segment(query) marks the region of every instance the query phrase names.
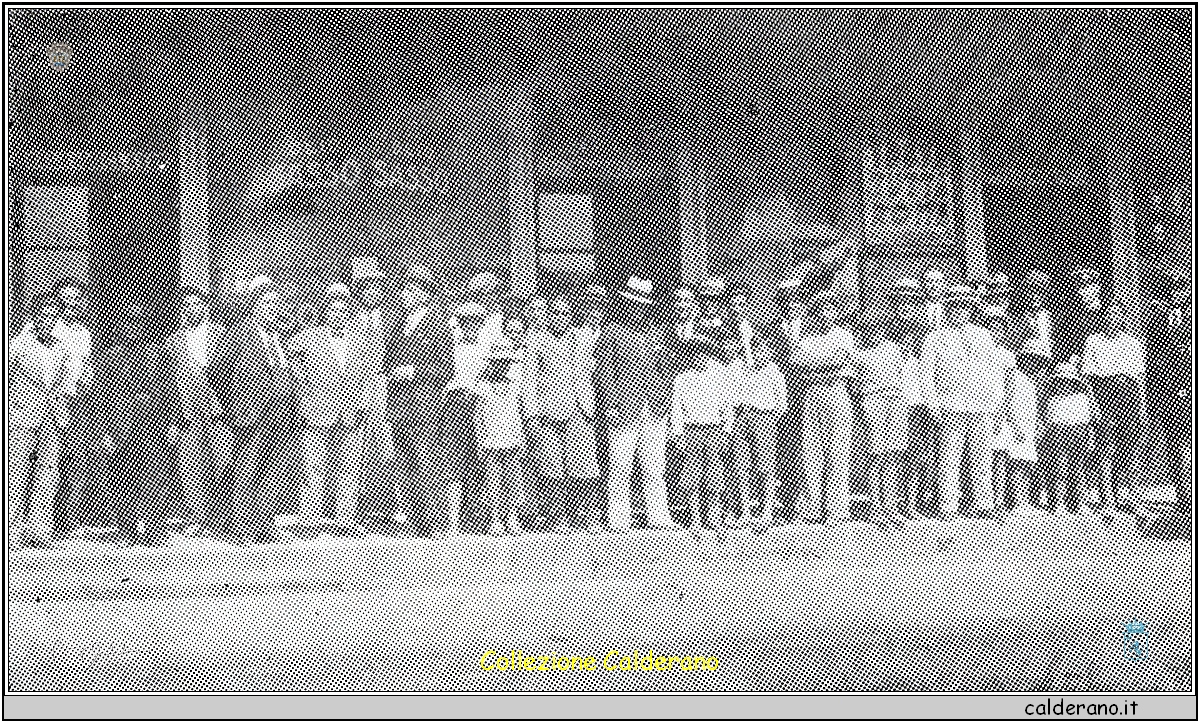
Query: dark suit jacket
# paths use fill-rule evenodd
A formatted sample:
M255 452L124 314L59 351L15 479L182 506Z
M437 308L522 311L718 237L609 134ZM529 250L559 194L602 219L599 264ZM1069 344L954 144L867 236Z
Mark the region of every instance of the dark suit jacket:
M1156 308L1146 317L1147 383L1151 408L1157 417L1188 409L1192 392L1191 381L1193 346L1191 327L1192 321L1189 310L1185 309L1179 327L1173 327L1170 323L1171 309Z
M388 338L384 354L384 369L388 376L388 420L398 424L433 424L439 421L445 388L454 374L453 339L451 329L445 316L431 308L410 335L404 335L406 319L402 316L397 319ZM410 380L399 379L395 373L396 368L410 365L415 368L415 377Z
M98 434L110 436L119 445L129 443L144 447L157 445L171 419L169 412L174 384L170 374L170 361L164 349L156 344L145 343L129 346L121 345L105 350L98 360L95 379L95 394L90 395L90 414ZM147 458L151 459L155 456L149 453Z
M668 387L664 387L663 380L673 367L662 329L638 329L619 322L605 324L601 332L594 352L597 364L596 377L598 401L605 412L616 410L619 424L635 422L643 407L648 404L654 413L665 414L670 391Z
M271 409L271 403L274 393L270 355L258 329L252 320L247 319L235 325L225 334L214 359L210 360L209 379L220 401L227 423L233 427L250 427L267 421L264 417ZM292 396L290 391L285 391L285 396ZM290 371L283 371L283 375L290 375Z

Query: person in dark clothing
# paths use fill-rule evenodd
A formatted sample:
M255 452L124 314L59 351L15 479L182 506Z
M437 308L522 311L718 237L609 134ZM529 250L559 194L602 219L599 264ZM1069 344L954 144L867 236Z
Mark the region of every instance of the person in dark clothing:
M1192 494L1192 394L1191 377L1193 361L1192 317L1189 278L1182 270L1167 274L1163 298L1146 318L1147 380L1150 416L1157 420L1168 454L1160 463L1164 468L1167 483L1174 485L1176 492L1176 508L1179 514L1190 517Z
M152 341L147 331L147 317L144 307L131 303L124 311L117 343L101 355L97 368L93 415L99 425L110 509L125 542L131 545L162 546L167 540L165 520L170 489L164 460L172 459L169 451L179 438L169 433L169 397L171 377L163 348Z

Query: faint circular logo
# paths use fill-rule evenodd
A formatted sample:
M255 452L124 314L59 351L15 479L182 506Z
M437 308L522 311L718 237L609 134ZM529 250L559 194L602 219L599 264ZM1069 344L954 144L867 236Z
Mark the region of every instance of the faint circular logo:
M64 71L70 64L73 55L73 51L70 45L63 43L48 46L47 53L52 69L59 72Z

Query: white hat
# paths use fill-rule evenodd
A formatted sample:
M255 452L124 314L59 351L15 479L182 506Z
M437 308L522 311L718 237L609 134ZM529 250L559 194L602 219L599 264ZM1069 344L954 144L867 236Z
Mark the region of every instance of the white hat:
M374 257L356 257L352 259L352 280L356 282L361 280L386 278L379 267L378 260Z
M340 283L334 283L329 286L326 291L326 297L331 300L337 298L349 299L353 297L350 289L347 285Z
M653 304L652 294L653 290L653 285L651 281L634 276L631 276L627 282L625 289L620 292L621 296L629 300L640 304L649 305Z
M475 294L491 294L496 292L500 286L500 280L496 274L487 271L478 273L471 277L468 283L468 291Z

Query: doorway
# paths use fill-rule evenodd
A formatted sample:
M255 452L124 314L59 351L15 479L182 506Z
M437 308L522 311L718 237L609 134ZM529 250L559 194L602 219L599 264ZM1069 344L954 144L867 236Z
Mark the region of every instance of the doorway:
M594 206L597 278L611 291L618 292L624 288L630 276L634 275L653 281L656 313L669 306L666 302L681 280L680 257L679 200L677 183L673 178L612 179L596 185Z

